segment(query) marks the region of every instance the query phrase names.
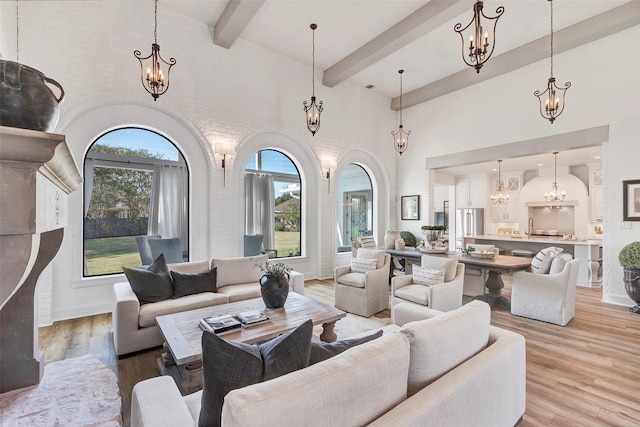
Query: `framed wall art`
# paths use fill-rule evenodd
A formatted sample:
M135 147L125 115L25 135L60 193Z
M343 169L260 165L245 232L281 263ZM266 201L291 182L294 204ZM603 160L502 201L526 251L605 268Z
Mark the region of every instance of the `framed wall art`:
M623 221L640 221L640 180L628 180L623 182Z
M419 200L419 195L414 195L410 196L401 196L401 220L419 220L420 216L419 207L420 209Z

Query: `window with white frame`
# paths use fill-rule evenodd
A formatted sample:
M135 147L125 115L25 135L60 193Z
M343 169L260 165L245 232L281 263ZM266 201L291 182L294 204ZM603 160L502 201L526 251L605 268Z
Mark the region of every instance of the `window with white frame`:
M370 177L362 166L352 163L342 170L338 179L337 192L337 227L336 232L338 253L351 251L351 243L360 237L373 235L373 189Z

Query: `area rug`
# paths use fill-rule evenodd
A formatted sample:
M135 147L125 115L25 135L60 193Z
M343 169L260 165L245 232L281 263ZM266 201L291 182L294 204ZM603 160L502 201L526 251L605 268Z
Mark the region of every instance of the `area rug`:
M380 318L373 316L367 318L349 313L348 312L346 317L339 320L335 323L334 331L339 339L344 339L371 330L377 330L391 323L391 319L387 317L385 318ZM314 335L319 336L322 332L322 325L314 326Z
M122 425L121 410L121 398L115 374L101 362L90 355L86 355L51 363L45 366L43 378L38 385L8 392L0 395L0 426L50 427L61 426L118 426Z

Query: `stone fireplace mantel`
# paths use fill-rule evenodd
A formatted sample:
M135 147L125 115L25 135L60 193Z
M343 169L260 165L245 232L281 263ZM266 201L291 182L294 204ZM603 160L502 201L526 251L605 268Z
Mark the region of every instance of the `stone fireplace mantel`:
M68 218L68 195L77 189L82 179L64 136L36 131L0 126L0 393L32 385L38 383L42 374L41 353L38 347L38 338L34 303L36 282L42 271L54 258L60 247Z

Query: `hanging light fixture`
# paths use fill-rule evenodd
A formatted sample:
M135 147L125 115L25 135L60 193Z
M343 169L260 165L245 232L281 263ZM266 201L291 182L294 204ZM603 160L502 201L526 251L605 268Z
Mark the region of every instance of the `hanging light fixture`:
M320 116L323 110L323 100L316 103L315 90L315 31L318 27L314 22L309 26L312 30L312 93L310 105L307 105L307 101L303 101L304 109L306 116L307 127L314 137L320 127Z
M400 119L400 123L397 130L390 132L394 138L394 148L400 155L407 150L408 146L408 140L412 130L406 131L404 130L402 122L402 75L405 71L401 69L398 72L400 76L400 107L399 111Z
M505 191L501 175L501 164L502 160L498 160L498 178L496 192L492 193L490 197L491 203L494 205L505 205L509 203L509 195Z
M544 193L544 197L550 208L554 207L559 208L565 200L566 195L565 191L559 190L557 183L557 156L558 152L553 152L554 156L554 179L551 191L547 193Z
M155 19L154 30L154 42L152 45L152 51L150 55L146 57L142 57L139 50L134 51L134 56L140 61L141 69L141 82L146 91L150 93L156 102L158 97L166 92L169 87L169 75L171 67L176 64L175 58L170 58L168 62L163 59L160 55L160 47L157 43L157 10L158 0L155 0L155 10L154 15ZM166 74L166 79L161 67L161 63L168 66ZM145 67L146 60L150 60L150 66Z
M471 21L463 29L461 22L455 25L453 30L460 34L462 41L462 54L463 60L467 65L475 68L478 74L483 65L491 56L495 47L495 31L498 20L504 12L504 6L499 6L496 10L497 15L491 18L483 14L483 2L478 0L473 7L474 15ZM489 21L493 26L491 39L489 39L489 32L483 30L482 18ZM465 37L463 33L469 28L474 23L474 28L470 35L468 48L465 48ZM468 61L465 53L465 49L468 49Z
M558 87L555 82L555 78L553 74L553 49L554 45L553 20L553 0L549 0L551 12L550 54L550 76L546 89L543 93L537 90L533 93L539 99L540 107L540 114L552 124L556 118L563 112L565 105L565 94L567 89L572 86L570 82L566 82L563 88ZM543 103L543 97L545 98Z

